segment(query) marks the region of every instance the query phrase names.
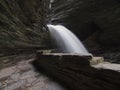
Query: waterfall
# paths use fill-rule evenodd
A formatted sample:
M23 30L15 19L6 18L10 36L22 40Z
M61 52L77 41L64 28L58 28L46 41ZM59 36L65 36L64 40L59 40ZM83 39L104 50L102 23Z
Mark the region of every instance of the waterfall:
M75 35L76 34L74 34L65 27L61 25L47 25L50 31L52 37L56 42L60 50L65 53L72 53L81 54L86 55L84 54L89 54L89 53L82 43Z

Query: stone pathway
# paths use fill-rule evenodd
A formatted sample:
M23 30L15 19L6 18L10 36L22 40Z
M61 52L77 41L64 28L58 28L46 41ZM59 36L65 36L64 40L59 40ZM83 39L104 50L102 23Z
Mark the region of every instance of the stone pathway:
M21 61L18 60L15 65L11 65L10 67L10 65L7 67L3 67L5 68L0 69L0 90L66 90L64 89L59 85L51 80L47 77L46 77L39 73L35 72L35 71L33 67L30 63L33 59L29 59L27 60L21 60L23 61L19 60Z

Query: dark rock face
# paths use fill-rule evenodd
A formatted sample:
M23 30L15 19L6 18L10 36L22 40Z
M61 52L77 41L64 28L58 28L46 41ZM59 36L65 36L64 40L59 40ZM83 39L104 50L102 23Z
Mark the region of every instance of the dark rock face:
M105 89L112 90L119 90L120 86L120 73L110 70L101 69L99 70L94 68L89 65L89 60L92 58L89 56L85 56L69 55L65 55L57 54L59 55L49 54L47 55L43 54L39 54L38 52L38 54L35 61L33 62L36 68L41 71L46 72L46 74L52 77L52 78L60 83L66 87L67 87L67 90L107 90Z
M100 55L104 57L106 61L114 63L119 63L120 65L120 53L118 52L106 52L108 53L104 53Z
M60 1L56 0L55 1L53 4L53 10L54 14L51 21L55 24L57 23L62 24L69 28L71 30L82 40L84 40L90 36L94 33L96 32L97 33L95 37L97 42L103 46L119 46L120 44L120 39L119 41L120 35L120 25L119 27L120 21L120 4L119 0L83 0L64 0Z
M37 47L46 45L46 44L49 40L49 35L48 33L43 31L43 27L45 23L46 13L47 15L48 3L49 3L48 0L0 0L0 48L7 48L24 47Z

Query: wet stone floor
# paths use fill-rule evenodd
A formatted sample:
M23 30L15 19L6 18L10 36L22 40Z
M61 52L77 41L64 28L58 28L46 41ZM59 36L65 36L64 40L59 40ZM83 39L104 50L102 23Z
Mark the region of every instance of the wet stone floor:
M34 58L32 56L28 58L24 58L23 56L16 57L14 56L12 58L12 56L10 57L11 59L5 57L1 58L0 59L0 90L66 90L64 89L59 85L51 80L47 77L42 75L42 74L36 72L30 62L34 60ZM12 59L14 60L11 60Z

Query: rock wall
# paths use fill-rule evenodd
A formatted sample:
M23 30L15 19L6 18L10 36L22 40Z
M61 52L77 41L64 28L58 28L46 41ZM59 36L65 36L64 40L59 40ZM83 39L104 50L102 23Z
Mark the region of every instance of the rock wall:
M120 20L120 11L119 13L120 5L120 1L118 0L99 0L101 1L95 0L51 0L52 6L51 10L50 7L50 3L49 5L50 0L0 0L0 48L4 48L11 47L11 48L18 47L38 46L43 46L49 43L49 37L48 33L44 32L45 27L44 29L46 23L58 24L62 24L71 30L82 40L84 40L86 45L88 45L88 48L99 46L104 47L110 47L109 49L113 47L118 47L119 49L120 43L119 39L120 37L120 30L119 32L120 26L119 28Z
M112 47L120 46L120 39L119 41L120 35L120 25L119 27L120 21L120 11L119 13L120 7L120 1L118 0L82 0L61 0L63 1L53 0L56 1L52 4L53 6L52 11L54 14L51 19L51 22L55 24L62 24L64 25L74 32L81 40L85 40L92 36L94 33L95 42L98 43L104 47L106 46L111 48Z
M44 27L48 7L49 1L50 0L0 0L0 48L18 48L25 47L38 47L45 46L48 41L49 37L49 35L48 33L43 31L43 27Z
M120 77L120 73L115 71L104 69L98 69L91 67L89 61L90 61L92 57L90 56L84 56L68 54L61 54L63 53L57 54L58 53L48 54L50 53L43 54L39 52L38 53L36 58L37 59L33 61L33 63L37 70L46 74L54 80L58 82L62 85L68 89L65 90L108 90L119 90L120 86L120 80L119 82Z

